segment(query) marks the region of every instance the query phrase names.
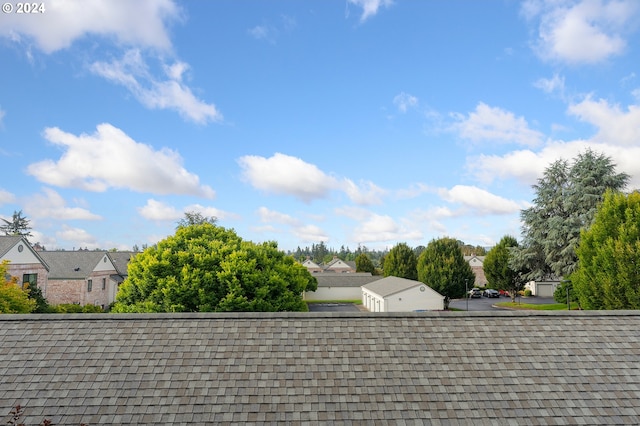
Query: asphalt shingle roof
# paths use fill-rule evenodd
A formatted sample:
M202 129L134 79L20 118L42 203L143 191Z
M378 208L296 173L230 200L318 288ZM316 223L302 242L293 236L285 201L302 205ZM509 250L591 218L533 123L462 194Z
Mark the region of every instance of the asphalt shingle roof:
M383 297L386 297L405 290L424 284L418 281L393 276L389 276L382 279L363 285L363 287ZM443 297L429 286L424 286L431 292Z
M312 275L318 280L318 287L360 287L364 285L381 279L381 276L375 276L368 273L319 273Z
M40 255L50 267L48 279L83 279L89 276L106 254L104 251L41 251Z
M16 403L25 406L25 424L38 424L46 417L58 425L151 425L300 423L480 425L591 424L637 424L640 417L640 312L495 312L481 313L451 312L403 313L297 313L86 315L0 315L0 408L6 415Z

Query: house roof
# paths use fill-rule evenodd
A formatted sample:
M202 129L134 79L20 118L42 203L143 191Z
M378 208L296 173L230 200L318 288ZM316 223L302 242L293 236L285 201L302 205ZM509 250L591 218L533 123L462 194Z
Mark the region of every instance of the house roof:
M364 285L381 279L381 276L375 276L369 273L338 273L340 272L332 273L327 272L320 274L314 274L314 276L318 282L318 287L360 287Z
M419 281L402 278L393 276L389 276L362 286L362 287L375 293L384 298L390 296L399 292L407 290L420 285L424 285L428 291L440 297L444 297L430 287Z
M22 236L18 235L16 236L0 236L0 258L4 257L13 247L21 241L30 251L39 262L49 271L49 266L39 253L38 251L34 250L30 243Z
M130 261L137 252L127 251L119 251L115 252L108 252L107 254L111 260L116 269L117 273L125 277L128 275L128 265Z
M50 268L48 279L84 279L88 277L95 268L100 260L105 256L106 252L102 251L44 251L40 252L41 257L46 261Z
M327 313L131 314L0 315L0 406L7 418L12 405L24 406L24 424L38 424L45 418L59 425L169 425L249 423L437 424L636 424L640 415L640 311L530 312Z

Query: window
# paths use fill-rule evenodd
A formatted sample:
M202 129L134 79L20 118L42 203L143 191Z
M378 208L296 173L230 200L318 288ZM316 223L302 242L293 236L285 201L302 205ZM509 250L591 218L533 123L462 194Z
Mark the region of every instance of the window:
M92 281L90 278L87 282L87 292L91 292L92 290Z
M102 278L102 290L105 290L106 288L106 278Z
M33 288L37 286L37 274L23 274L22 284L23 288L29 287Z

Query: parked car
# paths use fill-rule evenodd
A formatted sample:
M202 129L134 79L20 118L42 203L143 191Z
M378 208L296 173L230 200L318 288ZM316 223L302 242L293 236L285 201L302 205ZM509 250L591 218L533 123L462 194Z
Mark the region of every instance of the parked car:
M499 295L502 296L506 297L510 297L510 293L508 291L504 290L499 290Z
M493 289L486 289L485 291L484 289L483 295L484 297L493 298L497 298L501 295L500 294L497 290Z
M482 293L480 289L478 288L474 288L469 291L469 297L472 298L480 298L482 297Z

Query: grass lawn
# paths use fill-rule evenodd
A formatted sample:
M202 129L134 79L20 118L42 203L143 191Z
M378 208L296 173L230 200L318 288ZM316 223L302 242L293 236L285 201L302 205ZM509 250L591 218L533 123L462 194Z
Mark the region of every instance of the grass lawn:
M499 303L494 304L499 307L503 307L512 309L533 310L542 310L546 311L563 310L567 310L567 305L558 303L550 304L533 304L513 302L499 302ZM572 310L577 310L578 308L577 303L572 303L571 306Z

